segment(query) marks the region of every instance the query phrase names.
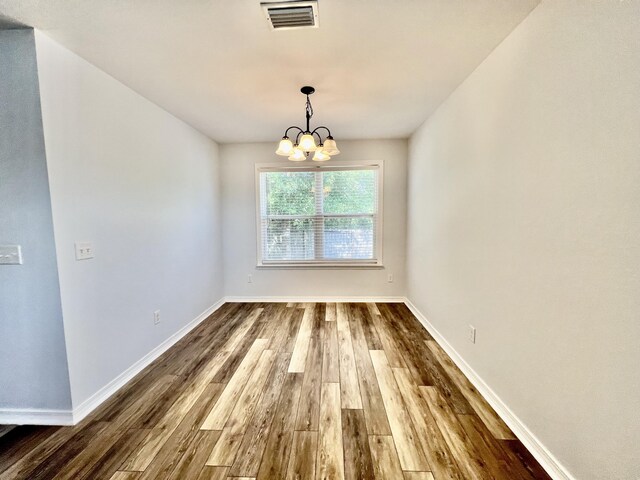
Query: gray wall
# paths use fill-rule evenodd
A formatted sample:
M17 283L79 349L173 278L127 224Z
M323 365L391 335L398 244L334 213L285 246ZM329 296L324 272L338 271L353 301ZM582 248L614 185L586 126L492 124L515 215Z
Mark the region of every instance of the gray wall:
M70 409L71 402L56 259L40 103L33 30L0 30L0 244L21 244L23 251L23 265L0 265L0 408L41 409Z
M60 286L73 408L81 411L92 406L114 380L119 381L122 374L218 302L223 295L221 215L218 144L43 34L35 31L38 71ZM74 251L74 241L93 242L95 258L76 262ZM155 326L153 319L155 310L161 310L161 322Z

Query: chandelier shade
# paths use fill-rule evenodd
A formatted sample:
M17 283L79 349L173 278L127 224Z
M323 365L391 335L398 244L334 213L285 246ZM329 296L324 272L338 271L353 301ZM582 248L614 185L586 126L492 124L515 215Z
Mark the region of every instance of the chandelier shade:
M313 115L313 109L310 101L309 96L315 92L314 88L309 86L301 87L301 91L306 97L305 113L306 119L306 130L300 127L294 126L287 128L284 135L280 141L277 149L275 153L281 156L285 156L292 161L303 161L309 158L315 161L325 161L340 153L336 143L327 127L323 126L316 127L314 130L310 130L310 120ZM290 130L298 131L294 140L291 140L288 135ZM323 140L321 133L325 131L327 135Z
M323 148L323 152L327 154L327 155L334 156L339 154L340 152L334 139L330 136L328 136L324 143Z
M311 152L316 150L316 146L315 141L312 135L308 133L306 133L300 137L299 147L304 151L307 152Z
M293 154L294 148L293 144L289 138L287 137L283 137L280 142L277 150L276 153L277 154L281 156L289 156Z
M314 156L313 154L312 160L317 161L326 161L330 159L331 157L325 151L322 147L322 145L320 145L315 151Z
M291 156L287 158L291 161L302 161L306 160L306 154L299 147L295 147Z

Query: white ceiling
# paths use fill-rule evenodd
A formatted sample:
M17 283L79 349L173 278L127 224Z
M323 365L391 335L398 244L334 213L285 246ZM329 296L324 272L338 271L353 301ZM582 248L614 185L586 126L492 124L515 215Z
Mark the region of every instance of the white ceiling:
M270 31L258 0L0 0L0 14L40 30L135 90L220 143L277 140L287 126L304 123L304 96L298 92L303 84L317 88L312 98L315 114L311 126L328 125L337 140L349 138L403 138L409 136L537 4L540 0L319 0L320 29Z

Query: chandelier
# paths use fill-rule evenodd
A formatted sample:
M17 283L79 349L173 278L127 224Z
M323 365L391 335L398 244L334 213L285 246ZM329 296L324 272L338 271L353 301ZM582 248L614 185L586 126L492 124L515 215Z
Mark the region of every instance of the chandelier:
M310 101L309 96L315 92L314 88L310 86L303 86L300 91L306 96L306 130L296 126L287 127L284 135L280 141L276 154L281 156L285 156L292 161L303 161L307 159L312 151L313 153L312 160L317 161L325 161L340 153L328 127L322 126L316 127L312 132L310 129L310 120L313 115L313 109ZM294 142L287 136L291 129L298 130ZM324 141L318 130L326 130L327 134ZM316 144L316 137L318 141Z

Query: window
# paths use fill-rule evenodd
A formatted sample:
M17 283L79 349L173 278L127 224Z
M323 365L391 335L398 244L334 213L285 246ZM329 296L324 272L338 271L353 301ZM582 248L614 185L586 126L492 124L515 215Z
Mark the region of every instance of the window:
M381 190L382 166L378 164L359 165L287 167L257 166L256 175L258 207L258 266L288 265L338 265L381 266Z

